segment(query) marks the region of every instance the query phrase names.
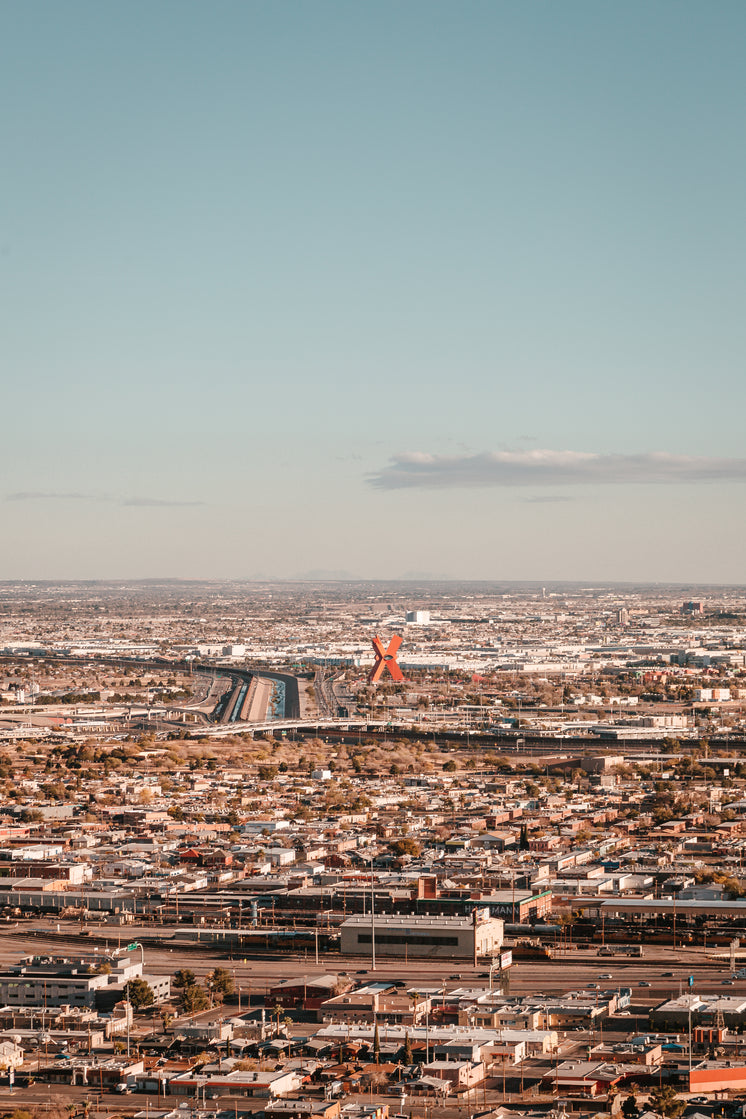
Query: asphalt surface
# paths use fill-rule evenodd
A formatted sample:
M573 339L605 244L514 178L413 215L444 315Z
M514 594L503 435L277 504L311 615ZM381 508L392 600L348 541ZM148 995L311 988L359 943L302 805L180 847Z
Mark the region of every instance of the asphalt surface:
M572 950L553 959L518 960L510 970L509 987L510 994L561 993L597 985L598 990L621 986L632 987L634 1004L652 1006L689 989L688 976L694 976L693 989L698 993L731 994L746 997L746 979L731 980L728 960L710 961L702 949L655 947L647 949L644 959L598 956L596 950ZM318 965L313 951L270 957L231 956L225 950L206 947L169 947L166 939L162 948L145 947L145 971L154 974L172 974L182 966L191 969L199 979L218 966L229 969L242 993L263 994L270 985L293 976L333 973L347 974L358 983L374 980L402 981L414 985L446 986L447 991L462 986L489 985L489 970L483 963L475 968L470 960L404 961L378 957L375 972L369 958L342 957L337 954L319 955ZM60 923L61 936L56 935L57 922L32 922L26 927L38 930L43 935L33 936L20 926L0 930L0 966L16 962L22 954L60 954L106 952L143 937L152 938L156 929L124 927L120 930L89 925L90 936L78 937L79 928ZM173 938L175 929L164 929L164 937ZM500 975L494 971L493 982L497 987Z
M688 989L688 977L693 974L696 993L736 994L746 999L746 980L723 984L730 976L728 960L708 961L702 949L673 949L656 946L647 949L644 959L598 956L596 951L573 950L555 959L518 961L510 971L510 994L540 993L555 994L577 989L598 990L621 986L632 987L635 1007L653 1006ZM236 958L204 948L187 950L165 946L145 949L145 972L170 975L182 967L191 969L200 979L217 966L231 969L241 996L244 1011L252 995L256 1004L272 983L294 976L321 974L328 972L346 973L358 983L374 980L401 980L410 985L454 987L489 984L487 967L463 961L399 961L379 958L374 972L368 960L321 954L317 965L314 953L268 958ZM107 929L89 926L91 936L79 937L79 926L59 924L64 936L56 936L57 922L32 922L26 926L0 928L0 967L13 963L26 954L70 955L110 950L138 939L139 934L152 938L155 929ZM65 1119L68 1103L91 1101L91 1115L132 1115L158 1106L157 1096L100 1094L95 1086L83 1087L37 1084L12 1090L0 1083L0 1112L29 1107L39 1116ZM501 1083L493 1076L484 1093L480 1087L477 1099L453 1099L444 1106L419 1098L362 1094L346 1097L345 1102L386 1102L393 1113L401 1110L417 1119L450 1119L471 1114L479 1104L490 1106L503 1101ZM562 1041L560 1060L587 1046L588 1035L580 1031ZM203 1013L200 1018L238 1012L235 1003ZM297 1028L310 1033L317 1027L311 1022ZM168 1096L161 1106L172 1106L176 1101ZM43 935L29 935L30 927ZM172 937L174 930L166 929L164 935ZM261 1099L250 1103L261 1109Z

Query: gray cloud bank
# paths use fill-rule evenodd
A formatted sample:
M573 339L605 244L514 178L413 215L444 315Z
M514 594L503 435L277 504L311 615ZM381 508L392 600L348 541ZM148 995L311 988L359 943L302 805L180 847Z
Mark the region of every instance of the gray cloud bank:
M746 459L688 456L657 452L622 454L543 450L494 452L455 456L436 455L416 452L395 455L381 471L367 477L369 484L379 489L424 488L435 489L489 487L647 484L686 484L707 482L746 481Z

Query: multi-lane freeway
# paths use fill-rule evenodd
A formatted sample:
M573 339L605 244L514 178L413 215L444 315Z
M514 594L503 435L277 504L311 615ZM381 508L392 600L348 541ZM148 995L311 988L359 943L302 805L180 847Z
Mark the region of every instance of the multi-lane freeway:
M647 948L644 959L599 956L592 950L573 950L555 959L517 961L510 974L510 994L556 994L584 988L590 994L607 988L632 987L634 1009L643 1010L688 989L688 976L693 975L695 992L736 994L746 999L746 980L731 981L727 960L712 961L699 949L685 948L676 950L658 946ZM448 990L458 987L489 984L489 973L484 964L474 967L471 961L404 961L379 958L373 971L370 959L342 957L338 955L293 954L267 958L231 958L212 946L198 945L187 950L164 943L145 950L146 973L172 974L180 968L189 968L201 979L216 966L231 970L245 1012L250 1004L258 1008L269 986L288 977L332 972L345 973L358 983L374 980L402 981L408 985ZM0 968L27 954L47 952L69 955L116 948L143 937L152 938L154 929L128 926L122 929L90 926L88 936L80 936L77 928L49 922L34 921L0 929ZM30 1106L64 1115L68 1103L89 1099L95 1112L98 1100L95 1088L35 1085L10 1092L6 1086L0 1086L0 1107ZM519 1092L516 1072L504 1098L505 1085L494 1079L485 1093L485 1103L495 1104ZM558 1057L570 1056L588 1043L589 1034L571 1033L562 1040ZM131 1114L143 1108L142 1096L119 1096L116 1111ZM459 1102L437 1109L438 1118L458 1115ZM107 1093L100 1099L104 1108L111 1108L113 1097ZM309 1033L316 1027L309 1022L296 1028ZM206 1012L204 1016L224 1014L225 1008ZM390 1097L381 1098L381 1102L391 1103ZM419 1103L414 1110L424 1115Z
M746 979L732 979L728 960L710 960L701 949L649 947L643 959L598 956L594 951L573 950L554 959L518 960L509 973L510 994L558 993L580 989L631 987L636 1005L655 1005L688 989L688 978L693 975L695 992L746 995ZM269 985L288 976L329 972L346 973L359 982L376 979L450 988L488 984L489 971L483 962L475 968L470 960L397 960L379 956L374 972L369 958L355 958L321 953L317 964L314 951L257 958L234 956L215 945L170 946L166 939L160 947L146 947L146 970L155 974L171 974L181 967L188 967L200 977L217 966L231 968L237 985L263 993ZM59 953L105 951L141 937L151 941L155 930L151 927L121 929L89 926L89 935L81 937L73 927L67 934L63 923L58 934L56 923L37 921L0 930L0 966L9 964L25 954L50 951Z

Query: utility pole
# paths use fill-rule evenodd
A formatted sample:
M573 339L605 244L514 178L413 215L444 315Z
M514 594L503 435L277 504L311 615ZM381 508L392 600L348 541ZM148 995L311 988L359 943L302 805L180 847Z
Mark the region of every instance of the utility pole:
M477 966L478 960L477 937L477 910L476 907L472 910L473 930L473 965L475 969Z
M373 855L371 854L370 862L371 868L371 970L376 971L376 957L375 934L375 903L373 865Z
M689 1077L687 1088L691 1092L692 1057L692 995L690 991L688 998L688 1030L689 1034L688 1055Z

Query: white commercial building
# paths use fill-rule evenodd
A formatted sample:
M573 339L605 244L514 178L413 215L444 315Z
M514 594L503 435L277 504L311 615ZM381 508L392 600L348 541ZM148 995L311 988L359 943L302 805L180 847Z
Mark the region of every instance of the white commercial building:
M504 923L502 919L489 917L489 910L479 909L470 917L390 916L357 916L347 919L341 926L341 953L348 955L367 955L372 953L374 937L377 955L426 958L456 958L471 959L499 951L503 940Z

